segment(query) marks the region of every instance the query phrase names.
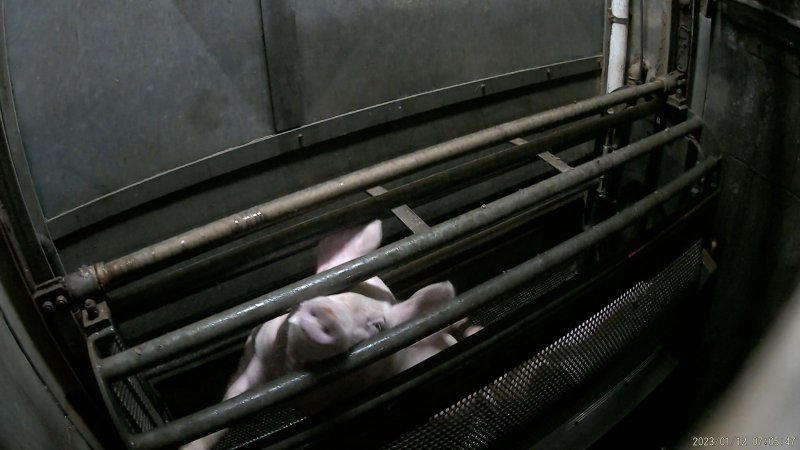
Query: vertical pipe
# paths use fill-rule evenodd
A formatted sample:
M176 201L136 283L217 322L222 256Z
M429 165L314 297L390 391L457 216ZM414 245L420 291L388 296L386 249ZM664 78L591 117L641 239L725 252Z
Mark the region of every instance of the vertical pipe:
M626 72L627 48L627 42L629 11L629 0L612 0L611 5L611 31L609 47L607 86L606 92L610 93L623 86Z

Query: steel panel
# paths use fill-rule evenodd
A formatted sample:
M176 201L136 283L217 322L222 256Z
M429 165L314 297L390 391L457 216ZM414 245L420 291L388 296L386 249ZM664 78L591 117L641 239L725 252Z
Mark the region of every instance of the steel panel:
M128 2L117 4L95 0L76 3L60 0L46 2L11 0L4 2L9 67L21 132L32 176L46 217L51 217L154 175L273 132L259 1L253 0L186 2Z
M415 0L339 0L320 2L277 0L290 5L283 8L294 12L294 35L286 39L298 49L291 65L297 68L296 78L303 100L291 114L295 118L302 114L302 123L309 123L372 105L477 79L602 53L602 43L604 14L603 1L553 0L452 0L432 2ZM294 95L292 90L275 89L276 101L289 106L291 99L277 100L282 95ZM266 43L268 48L285 44L281 39Z

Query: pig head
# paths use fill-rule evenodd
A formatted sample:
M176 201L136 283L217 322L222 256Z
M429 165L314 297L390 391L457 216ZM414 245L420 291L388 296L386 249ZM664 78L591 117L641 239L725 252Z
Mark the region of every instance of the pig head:
M258 385L297 370L305 369L317 362L345 353L356 345L385 330L424 314L454 297L454 288L450 282L436 283L420 289L405 301L396 302L394 295L380 278L373 277L353 287L347 292L313 298L303 302L292 312L273 319L254 329L247 341L239 367L223 398L229 399L247 391ZM311 414L337 401L416 364L455 343L455 339L445 331L440 331L398 352L338 380L295 399L291 405L304 414ZM366 225L345 230L323 239L317 246L317 273L327 270L369 253L379 247L382 236L381 221L374 221ZM222 431L193 442L185 447L195 449L211 448L224 432Z

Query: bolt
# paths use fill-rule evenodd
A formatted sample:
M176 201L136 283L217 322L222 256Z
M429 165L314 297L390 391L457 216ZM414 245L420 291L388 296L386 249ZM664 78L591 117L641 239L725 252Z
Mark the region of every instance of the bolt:
M56 305L60 307L63 307L67 305L69 303L64 295L58 295L56 298Z
M84 307L87 313L88 319L94 319L98 317L99 313L98 308L96 302L92 299L86 299L84 302Z
M52 301L47 300L42 303L42 309L44 309L46 311L53 311L55 307Z

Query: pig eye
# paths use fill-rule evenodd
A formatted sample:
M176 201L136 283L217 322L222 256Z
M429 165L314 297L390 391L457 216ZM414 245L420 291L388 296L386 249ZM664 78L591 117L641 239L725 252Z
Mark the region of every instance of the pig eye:
M369 322L369 325L379 332L383 330L385 326L385 319L383 318L378 318L380 319L376 319Z

